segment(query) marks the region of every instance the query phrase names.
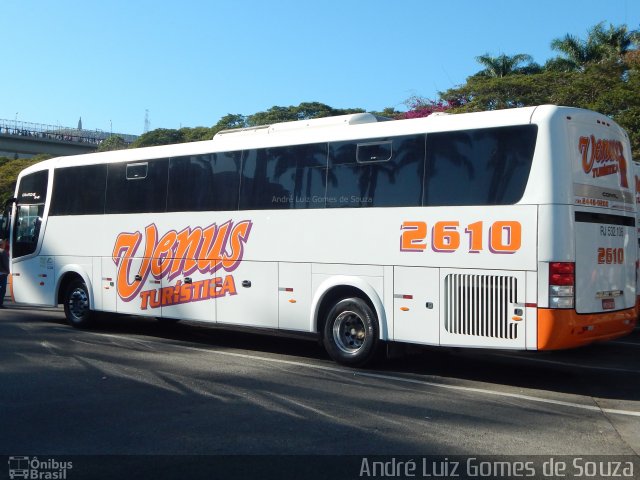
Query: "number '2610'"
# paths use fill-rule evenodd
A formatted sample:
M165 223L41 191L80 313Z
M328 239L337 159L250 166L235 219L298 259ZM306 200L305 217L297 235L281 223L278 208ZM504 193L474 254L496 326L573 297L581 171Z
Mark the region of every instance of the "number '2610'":
M406 252L422 252L429 248L436 252L452 253L461 249L462 236L467 236L469 253L478 253L487 248L493 254L512 254L520 250L522 239L522 228L520 223L516 221L495 221L488 226L488 232L485 239L485 222L479 221L467 225L462 233L459 221L442 221L436 222L432 225L430 235L427 222L415 221L404 221L401 227L400 250Z
M624 264L624 248L598 248L598 264Z

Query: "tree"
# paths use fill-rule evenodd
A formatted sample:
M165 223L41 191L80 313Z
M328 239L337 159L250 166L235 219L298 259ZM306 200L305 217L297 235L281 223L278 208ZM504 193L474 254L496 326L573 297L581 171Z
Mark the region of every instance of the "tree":
M296 106L283 107L281 106L274 106L264 112L258 112L245 118L248 126L253 126L268 125L277 123L325 117L355 113L364 113L363 109L356 108L342 109L336 109L319 102L304 102Z
M198 127L190 128L186 127L182 128L178 131L182 137L184 142L190 142L208 140L212 140L214 133L212 128L204 127Z
M387 107L380 111L373 111L369 113L371 113L378 116L393 119L405 118L403 116L406 112L399 111L394 108L396 107Z
M128 148L128 145L122 137L117 135L112 135L100 143L97 150L99 152L109 151L120 150Z
M184 132L173 129L165 129L161 128L145 133L139 137L131 144L131 148L136 148L181 143L185 141Z
M553 72L543 72L532 75L511 75L504 77L491 77L475 76L469 77L464 85L440 93L441 99L452 107L452 112L471 112L520 107L548 103L552 103L552 93L557 86L569 81L569 74Z
M475 75L484 77L499 78L511 75L520 74L536 73L541 70L540 66L534 62L532 57L527 54L518 54L510 56L504 54L494 57L487 54L476 57L476 61L486 68ZM527 64L522 66L525 62Z
M248 126L252 126L268 125L276 123L294 121L298 120L298 114L295 107L290 107L272 106L269 110L255 113L247 117L247 122Z
M608 29L603 28L604 21L588 29L587 39L581 39L568 33L564 38L554 39L551 43L551 48L561 53L561 56L551 60L544 66L548 69L559 71L583 71L590 64L614 60L619 62L623 60L625 55L635 46L640 45L640 32L636 30L629 31L626 25L616 27L610 24Z
M452 109L451 105L446 101L441 100L436 101L417 96L411 96L405 103L409 110L398 115L397 118L401 119L420 118L426 117L434 113L442 113Z
M299 105L286 107L274 106L266 111L247 116L239 114L227 114L211 127L182 128L178 130L172 129L158 129L142 134L129 148L135 148L207 140L212 139L218 132L222 130L264 125L292 121L353 113L361 113L365 110L356 108L346 109L335 109L319 102L304 102ZM111 150L107 144L104 149Z
M318 102L303 102L298 105L298 107L293 107L296 114L298 120L302 120L316 118L320 118L332 116L337 114L335 109L325 104Z
M622 25L618 27L611 24L606 31L603 26L604 22L594 26L590 34L596 43L602 45L604 55L612 60L622 61L627 53L632 50L632 47L640 45L640 32L636 30L629 31L627 25Z
M569 34L560 39L554 39L551 43L552 50L559 51L564 57L553 59L545 65L549 69L565 71L580 71L584 69L587 64L599 61L603 55L601 46L597 45L592 38L584 40Z
M244 128L248 126L247 122L247 118L243 115L239 114L227 114L218 121L212 128L215 132L227 129Z

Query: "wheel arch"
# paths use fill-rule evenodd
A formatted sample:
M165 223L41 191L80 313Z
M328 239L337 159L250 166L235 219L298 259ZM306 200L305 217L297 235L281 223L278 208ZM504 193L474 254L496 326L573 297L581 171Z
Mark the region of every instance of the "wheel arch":
M67 289L71 282L77 279L81 280L86 284L89 297L90 306L92 307L95 305L94 300L94 294L89 275L87 273L81 266L70 264L62 268L59 273L56 288L56 295L57 303L60 304L64 302L64 296Z
M367 302L371 308L375 311L377 318L379 330L379 339L385 341L389 339L386 314L379 294L373 286L359 277L345 276L334 276L323 281L316 290L313 297L311 306L310 327L311 331L322 335L323 324L329 311L338 300L352 296L358 297Z

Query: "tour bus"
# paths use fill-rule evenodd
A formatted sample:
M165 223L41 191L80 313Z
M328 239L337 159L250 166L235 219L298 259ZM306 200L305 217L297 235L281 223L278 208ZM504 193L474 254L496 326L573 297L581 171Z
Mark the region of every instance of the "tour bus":
M364 366L390 342L435 346L531 350L565 349L627 335L636 324L637 231L633 165L628 135L607 116L585 110L547 105L480 113L432 115L426 118L389 121L366 113L222 131L209 141L55 158L29 167L19 175L15 196L8 204L14 301L34 305L62 305L71 326L89 326L98 311L275 331L304 332L321 339L330 357L345 365Z

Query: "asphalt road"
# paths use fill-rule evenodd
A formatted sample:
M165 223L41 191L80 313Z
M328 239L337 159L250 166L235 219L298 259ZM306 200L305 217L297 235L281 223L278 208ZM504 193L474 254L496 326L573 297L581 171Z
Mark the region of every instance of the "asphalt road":
M115 317L86 332L66 326L61 309L28 309L10 305L0 312L0 455L225 455L229 454L298 455L640 455L640 330L623 339L558 353L516 353L501 351L419 351L386 361L375 369L354 370L332 363L317 342L228 331L192 323L165 326L147 318Z

